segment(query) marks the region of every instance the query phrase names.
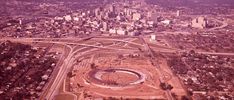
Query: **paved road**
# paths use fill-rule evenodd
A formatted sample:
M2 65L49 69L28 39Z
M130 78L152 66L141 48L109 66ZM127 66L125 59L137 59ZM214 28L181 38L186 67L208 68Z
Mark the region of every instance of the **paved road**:
M117 45L122 42L123 42L127 44L131 44L136 45L141 47L145 47L145 48L150 55L154 58L153 54L153 50L155 52L169 53L188 52L188 51L171 48L164 48L156 47L158 48L152 47L151 47L144 41L143 37L139 38L141 39L143 44L135 43L128 39L133 38L131 37L123 39L112 39L108 38L105 40L109 40L115 42L119 42L118 44L114 43L110 45L105 46L94 44L88 44L73 42L59 41L61 39L57 39L58 41L56 41L52 39L47 39L41 38L39 41L38 38L26 38L22 39L10 38L4 38L0 39L0 41L11 40L9 41L22 42L26 42L31 43L35 42L42 43L51 43L63 45L69 48L69 52L62 65L50 88L47 92L47 97L46 95L45 99L50 100L52 100L57 93L60 86L67 74L70 70L72 67L73 63L76 59L77 57L81 57L86 54L99 49L105 49L121 51L125 51L130 53L139 50L123 49L117 49L112 46ZM234 53L226 53L208 52L197 52L199 53L213 55L219 55L230 56L234 56ZM80 52L80 49L75 49L68 45L71 45L69 44L79 46L84 46L84 48L88 48L90 47L93 49L88 49L90 50ZM170 99L170 91L167 91L167 92ZM100 37L98 38L102 39L104 38ZM165 77L163 75L163 73L161 77ZM65 40L69 40L71 39L67 39ZM73 39L70 40L73 41ZM83 40L81 39L80 39L81 41ZM75 54L79 53L78 54L78 55ZM76 97L75 97L76 99L78 98Z
M155 66L156 69L158 73L160 78L159 79L160 83L166 83L166 81L164 80L166 76L164 75L161 68L160 67L160 66L157 61L159 61L155 59L155 57L154 53L151 48L148 44L148 42L147 44L143 37L139 37L139 38L142 42L144 44L145 52L147 52L150 56L150 60L152 65ZM170 90L166 90L167 99L170 100L174 100L174 99ZM155 62L156 60L156 64Z
M110 48L105 48L108 47L115 45L119 45L118 44L114 44L106 46L106 47L94 45L90 45L82 44L82 46L87 46L83 48L90 47L96 47L89 50L79 53L77 57L77 55L74 55L82 49L79 49L75 51L73 47L70 54L69 52L69 54L67 58L66 58L64 62L65 62L63 66L59 72L53 84L49 90L48 95L46 97L47 100L52 100L54 97L58 92L58 90L61 84L67 75L67 74L70 70L72 67L73 63L76 59L77 58L81 57L86 54L92 51L94 51L98 49L110 49ZM77 96L71 93L65 91L66 93L74 96L75 100L77 100ZM77 44L75 45L79 45L81 44ZM114 48L111 48L111 50L112 49ZM54 41L53 43L55 43ZM118 48L117 50L119 50Z
M218 22L223 24L220 26L209 29L210 30L214 30L221 29L229 25L228 24L227 22L218 20L213 18L213 21L214 19L217 23Z

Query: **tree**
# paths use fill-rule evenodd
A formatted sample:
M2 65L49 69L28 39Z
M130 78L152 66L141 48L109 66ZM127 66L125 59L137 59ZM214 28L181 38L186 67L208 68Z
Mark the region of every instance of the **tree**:
M161 89L166 90L172 90L173 88L174 87L169 84L165 83L160 83L160 85Z
M96 69L97 67L93 62L91 65L91 69Z
M177 96L174 92L172 93L171 93L173 98L176 100L178 100L178 94Z
M190 100L189 97L184 95L184 96L181 97L181 100Z
M68 72L67 75L70 79L72 77L75 76L72 72Z

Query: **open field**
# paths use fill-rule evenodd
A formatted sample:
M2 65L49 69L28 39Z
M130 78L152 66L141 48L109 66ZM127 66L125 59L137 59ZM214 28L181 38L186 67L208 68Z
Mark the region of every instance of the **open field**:
M151 65L149 60L145 57L141 56L135 57L123 56L127 54L118 54L112 52L108 53L94 52L96 53L92 55L87 59L83 59L81 62L74 66L75 71L72 72L77 76L71 77L71 83L72 91L84 94L83 96L80 96L80 98L88 98L92 99L99 98L111 98L109 97L120 99L120 98L139 99L167 99L165 92L160 87L159 76L156 69ZM179 85L176 84L180 81L178 79L168 74L170 77L169 81L172 79L171 83L174 83L173 86L175 85L173 91L180 92L181 94L185 94L183 88ZM167 73L169 69L165 66L165 73Z

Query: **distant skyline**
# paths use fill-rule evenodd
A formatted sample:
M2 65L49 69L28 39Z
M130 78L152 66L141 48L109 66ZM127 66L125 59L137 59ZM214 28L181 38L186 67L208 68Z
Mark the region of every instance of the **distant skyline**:
M185 5L184 4L196 3L200 3L215 4L234 4L234 0L145 0L145 1L156 4L162 4L167 3L171 4L172 3L177 4L181 4ZM71 1L76 2L85 2L100 1L105 1L103 0L4 0L7 1L20 1L35 2L39 2L48 1L46 2L50 1L48 2L52 1L50 2L55 1L68 1L73 2ZM116 1L114 0L106 0L109 1ZM1 1L2 4L4 1ZM117 1L119 0L115 0Z
M147 2L153 4L157 4L163 6L189 6L187 7L191 6L189 7L197 6L201 4L208 4L220 6L222 5L226 5L233 6L234 8L233 4L234 6L234 0L144 0Z

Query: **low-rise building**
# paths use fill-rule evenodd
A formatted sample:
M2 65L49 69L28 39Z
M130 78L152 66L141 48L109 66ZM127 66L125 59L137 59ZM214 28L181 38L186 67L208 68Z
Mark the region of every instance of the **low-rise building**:
M109 33L114 34L118 33L117 32L117 30L112 28L113 29L109 29Z
M137 21L135 20L140 20L142 16L141 15L140 13L133 13L132 18L132 20Z
M166 25L170 25L172 22L172 21L167 19L162 21L160 22Z
M71 21L72 19L73 18L69 15L65 15L67 16L64 16L64 19L67 21Z
M136 31L132 31L127 34L131 36L136 36L140 35L140 32Z
M118 35L127 35L127 31L123 29L118 29L117 32Z
M156 41L156 35L154 34L153 33L150 37L150 41Z

